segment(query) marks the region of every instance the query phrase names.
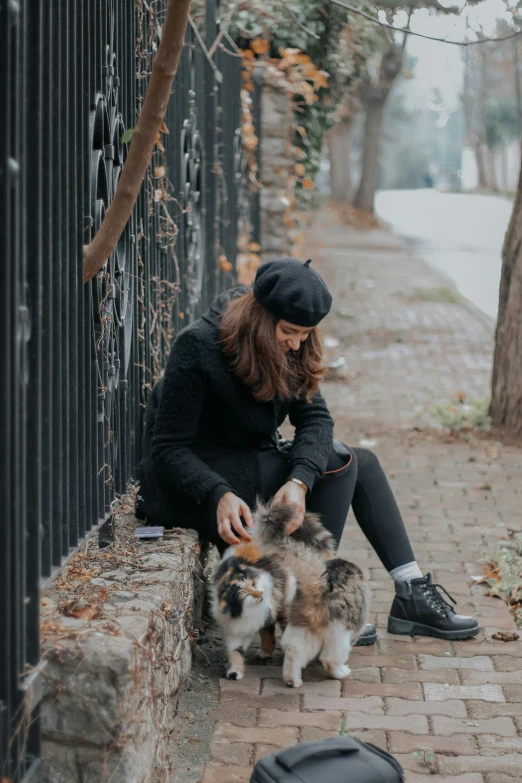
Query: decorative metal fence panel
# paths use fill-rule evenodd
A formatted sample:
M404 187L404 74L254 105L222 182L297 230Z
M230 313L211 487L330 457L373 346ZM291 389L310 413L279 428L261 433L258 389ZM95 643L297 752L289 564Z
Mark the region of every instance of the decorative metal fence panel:
M113 196L127 153L126 130L133 128L147 85L167 0L150 3L133 0L0 0L0 70L1 90L0 143L0 277L2 331L0 337L2 376L0 470L3 500L0 605L0 778L12 783L39 779L38 688L39 638L39 586L55 573L94 528L108 535L113 501L136 475L146 394L162 371L174 334L199 315L214 295L235 283L234 273L218 261L222 256L234 263L240 226L248 218L250 232L255 231L255 198L246 186L240 131L241 62L230 41L211 60L197 30L190 24L166 119L136 207L115 252L97 277L85 286L82 281L82 248L96 231ZM207 15L217 31L218 0L207 0ZM207 23L207 44L214 30Z

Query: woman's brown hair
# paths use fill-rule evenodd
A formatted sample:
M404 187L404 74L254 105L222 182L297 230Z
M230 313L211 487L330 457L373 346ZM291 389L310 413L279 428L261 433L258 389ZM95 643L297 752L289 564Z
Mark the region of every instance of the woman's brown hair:
M225 355L230 359L235 373L250 387L256 400L262 402L268 401L277 396L288 399L301 397L309 402L318 391L318 385L326 371L322 364L323 356L322 346L317 327L312 330L297 352L285 353L275 337L275 330L279 319L259 304L254 297L253 292L249 292L231 300L223 314L220 329L220 337Z

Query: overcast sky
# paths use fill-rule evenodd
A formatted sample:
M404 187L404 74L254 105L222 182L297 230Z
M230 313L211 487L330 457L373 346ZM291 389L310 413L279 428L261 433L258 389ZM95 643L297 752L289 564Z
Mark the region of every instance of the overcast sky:
M434 42L411 35L408 42L408 52L417 59L412 87L417 95L421 92L425 94L428 100L433 99L432 89L438 88L450 111L458 107L459 95L462 85L462 48L443 43ZM468 22L470 27L480 32L480 25L485 36L496 37L496 18L510 19L507 7L516 5L516 0L509 2L502 0L487 0L471 7L464 5L461 0L439 0L442 5L462 5L462 10L459 16L451 15L436 15L427 9L420 9L414 13L411 22L411 29L425 34L457 41L466 40L466 30ZM406 15L398 14L395 23L401 25L406 23ZM474 32L468 28L468 34L471 39Z

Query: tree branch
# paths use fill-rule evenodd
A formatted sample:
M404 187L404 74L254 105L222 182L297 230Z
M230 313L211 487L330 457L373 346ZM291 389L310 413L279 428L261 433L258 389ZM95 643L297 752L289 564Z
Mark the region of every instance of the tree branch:
M140 115L133 133L129 152L119 180L113 200L98 231L89 245L84 246L84 282L89 281L98 273L114 250L127 223L134 207L148 166L151 160L157 135L165 116L171 92L172 82L177 71L183 46L189 11L190 0L169 0L166 19L162 31L160 43L152 65L152 72Z

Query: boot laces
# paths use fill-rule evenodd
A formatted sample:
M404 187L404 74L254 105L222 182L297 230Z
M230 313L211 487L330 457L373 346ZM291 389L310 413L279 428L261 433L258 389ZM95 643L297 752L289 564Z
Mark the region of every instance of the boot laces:
M454 613L453 606L445 600L445 598L437 591L442 590L452 603L454 605L457 603L444 587L442 585L435 583L428 584L423 587L423 593L431 607L440 614L449 615L450 612Z

